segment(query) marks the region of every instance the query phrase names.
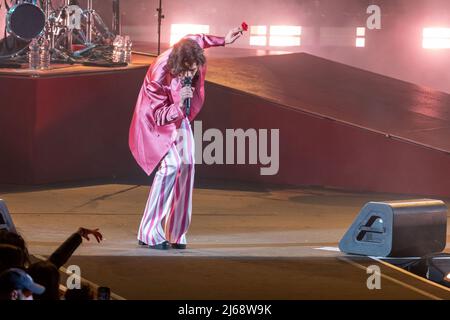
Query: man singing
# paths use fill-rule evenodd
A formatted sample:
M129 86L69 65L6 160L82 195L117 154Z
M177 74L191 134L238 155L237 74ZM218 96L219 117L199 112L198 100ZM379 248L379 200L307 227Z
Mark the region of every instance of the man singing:
M137 236L139 244L154 249L165 250L169 248L186 249L186 234L190 225L192 210L192 195L194 179L194 139L190 124L202 107L205 98L204 85L206 70L206 61L203 49L231 44L242 35L243 28L239 27L229 31L225 37L206 35L188 35L158 57L150 67L139 94L129 133L129 148L139 165L149 176L159 163L149 195Z

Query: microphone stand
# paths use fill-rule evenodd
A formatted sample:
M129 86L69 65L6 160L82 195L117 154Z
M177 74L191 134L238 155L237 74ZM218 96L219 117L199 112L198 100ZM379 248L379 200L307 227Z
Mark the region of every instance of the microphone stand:
M161 47L161 30L162 20L166 17L163 15L162 6L162 0L159 0L159 6L156 10L158 13L158 45L157 54L160 55Z
M113 0L113 24L112 22L113 28L113 33L116 35L121 35L121 25L120 6L120 0Z

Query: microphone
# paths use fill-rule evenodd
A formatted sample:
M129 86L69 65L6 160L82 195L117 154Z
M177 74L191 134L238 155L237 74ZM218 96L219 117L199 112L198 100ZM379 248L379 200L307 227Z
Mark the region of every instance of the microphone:
M192 82L192 77L184 77L183 82L183 87L187 87L191 88ZM185 99L186 114L188 116L190 116L191 98L186 98L188 99Z

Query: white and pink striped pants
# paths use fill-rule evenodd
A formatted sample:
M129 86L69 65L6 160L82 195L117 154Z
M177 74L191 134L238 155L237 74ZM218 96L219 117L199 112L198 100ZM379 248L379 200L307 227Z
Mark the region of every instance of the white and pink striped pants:
M185 117L177 131L177 137L168 152L162 160L154 178L153 182L138 233L138 240L150 245L155 245L163 242L167 240L171 243L186 244L186 235L191 221L192 207L192 196L195 167L194 152L195 148L193 135L189 121Z

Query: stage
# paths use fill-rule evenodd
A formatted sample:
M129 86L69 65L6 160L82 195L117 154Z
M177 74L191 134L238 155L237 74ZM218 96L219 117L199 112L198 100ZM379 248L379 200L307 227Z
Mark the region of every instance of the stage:
M6 201L16 225L28 243L31 254L37 260L45 258L67 237L79 227L100 228L105 237L103 244L85 241L68 263L81 266L82 277L96 286L110 286L116 299L450 299L450 290L396 268L388 263L368 257L347 256L337 251L337 244L364 204L370 201L431 197L448 202L450 198L450 146L447 138L450 122L448 110L449 95L302 53L215 48L208 51L208 68L205 106L196 120L204 129L280 129L279 172L275 175L261 176L261 164L197 165L193 205L193 220L188 235L188 250L153 251L137 245L136 234L152 180L140 171L128 150L128 130L137 95L147 70L154 58L135 54L131 65L123 68L102 68L73 66L44 71L0 70L0 93L5 97L1 106L0 131L0 167L0 197ZM379 265L382 271L382 290L368 290L366 266Z
M77 265L81 267L82 277L94 285L110 286L116 299L205 299L288 299L450 299L450 289L442 287L368 257L351 257L335 251L339 241L365 202L377 200L410 199L408 195L352 193L320 188L297 188L203 180L197 182L194 191L192 224L188 236L189 247L185 251L171 250L163 252L137 246L136 234L149 189L150 181L90 181L81 186L72 184L41 187L0 187L0 197L6 200L17 228L27 241L30 252L37 259L47 256L67 237L81 226L100 229L105 240L100 244L84 241L66 266ZM370 265L379 265L382 271L381 290L368 290L366 283L369 276L365 268Z

